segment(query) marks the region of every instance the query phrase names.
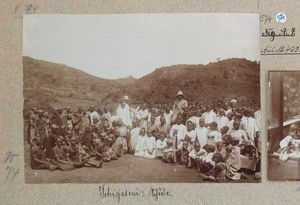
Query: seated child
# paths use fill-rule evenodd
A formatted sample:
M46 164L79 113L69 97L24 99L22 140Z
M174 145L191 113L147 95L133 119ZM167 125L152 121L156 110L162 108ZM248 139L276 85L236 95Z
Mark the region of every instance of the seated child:
M162 132L158 134L158 140L156 142L156 157L161 158L163 156L163 152L164 150L167 146L166 141L168 140L165 137L165 133Z
M212 161L214 162L214 166L209 176L203 176L204 181L205 180L212 181L224 181L228 179L229 177L229 166L225 163L224 162L223 156L219 153L215 153L213 156Z
M68 151L70 160L74 163L75 167L81 167L85 166L90 167L90 166L98 168L102 167L102 161L96 161L91 158L90 157L86 152L82 146L77 140L76 138L72 138L70 141L70 146Z
M146 135L146 130L145 128L141 128L139 138L138 136L137 142L135 148L135 153L134 155L138 157L144 157L145 155L147 139L148 137Z
M209 174L213 167L213 164L212 159L213 155L215 152L215 146L207 144L203 147L206 151L206 152L203 156L201 161L200 162L199 166L200 170L197 170L204 174Z
M180 153L180 157L178 161L183 165L187 166L188 165L189 151L189 143L187 141L183 141Z
M156 144L156 138L154 137L155 131L151 132L152 131L148 130L146 141L146 148L144 157L147 158L154 159L156 156L155 146Z
M75 165L74 164L69 158L69 153L68 155L67 150L63 145L64 138L58 138L56 145L53 149L54 155L54 159L56 163L60 170L65 171L69 171L75 169Z
M208 145L212 145L215 146L215 143L221 141L222 141L221 138L221 133L217 130L218 124L216 122L212 122L210 125L210 132L208 134L208 138L207 143Z
M176 162L175 152L175 148L173 144L173 140L168 138L166 142L167 146L163 152L163 156L162 159L167 162L173 164L177 163Z
M34 169L40 170L41 169L46 169L52 171L53 171L56 169L58 169L58 166L54 165L52 162L48 161L45 160L43 144L42 146L42 140L39 138L33 138L32 142L32 146L30 151L31 153L31 159L30 157L31 164L31 168Z
M279 158L284 161L288 159L288 157L300 157L300 129L298 125L297 124L293 124L290 126L290 130L289 135L284 138L280 143L280 147L277 153L280 154Z
M199 165L202 160L203 156L207 153L206 152L203 148L202 150L200 143L196 142L195 142L194 146L194 150L193 148L192 150L189 154L189 158L188 165L186 165L190 168L195 167L199 172L200 168Z

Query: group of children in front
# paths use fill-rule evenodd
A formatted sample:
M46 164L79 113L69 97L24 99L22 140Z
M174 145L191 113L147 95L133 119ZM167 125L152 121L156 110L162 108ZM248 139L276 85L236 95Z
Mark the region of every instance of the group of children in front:
M233 121L233 127L224 126L219 128L217 122L213 122L209 124L205 123L205 119L203 117L199 118L199 123L195 124L193 120L187 120L186 125L182 124L182 115L178 114L176 121L171 127L167 125L163 116L160 118L160 122L154 130L152 125L148 130L144 127L140 129L140 134L137 138L134 148L134 155L138 157L153 158L160 158L167 163L176 164L181 164L189 168L195 168L205 180L220 181L231 180L239 180L242 176L238 172L241 167L241 157L256 157L256 150L250 149L255 142L248 138L246 132L241 127L241 123L238 118ZM167 129L160 129L164 127Z

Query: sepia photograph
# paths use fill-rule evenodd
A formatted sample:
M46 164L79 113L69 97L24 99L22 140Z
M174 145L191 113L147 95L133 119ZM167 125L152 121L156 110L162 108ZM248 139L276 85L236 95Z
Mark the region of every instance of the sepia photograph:
M23 30L23 67L25 183L37 184L60 183L241 183L257 183L261 181L261 157L260 64L259 13L162 13L160 14L126 14L60 15L56 14L24 15ZM293 178L299 179L298 160L300 131L298 125L297 111L299 107L292 97L299 96L297 78L292 74L282 75L270 72L270 101L271 105L269 125L269 149L269 167L274 166L276 177Z
M297 99L300 97L300 85L299 81L300 77L300 71L270 71L269 74L268 101L268 179L273 181L296 180L300 180L300 115L299 110L300 104Z

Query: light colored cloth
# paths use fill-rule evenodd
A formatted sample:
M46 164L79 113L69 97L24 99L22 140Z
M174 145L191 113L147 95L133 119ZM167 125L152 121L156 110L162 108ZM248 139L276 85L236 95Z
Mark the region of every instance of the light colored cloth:
M191 150L189 154L189 157L193 159L194 159L198 156L200 158L202 158L206 153L206 151L205 150L201 148L199 151L197 151L194 149Z
M177 134L176 137L177 141L173 143L176 144L177 144L177 148L180 149L181 149L182 145L182 140L184 140L187 130L186 131L186 126L182 125L184 124L177 125L179 124L174 124L171 128L170 133L170 137L173 139L174 138L175 130L177 130Z
M142 136L140 135L137 140L137 142L135 148L135 154L133 155L140 157L144 157L145 155L145 151L147 147L147 138L149 138L145 135L146 136Z
M280 141L280 148L283 148L288 146L288 145L290 141L292 145L296 147L299 147L300 143L300 139L296 140L298 139L293 139L292 136L288 135L288 136L284 138L284 139Z
M158 139L156 142L156 156L161 157L163 156L163 152L167 146L166 141L167 141L166 137L164 140Z
M216 121L216 114L212 109L211 111L203 113L202 116L205 120L205 123L208 124L209 124Z
M247 117L244 122L245 122L246 134L247 132L248 136L250 139L253 145L254 145L254 141L256 137L256 133L259 131L257 125L257 124L254 118L252 117Z
M130 135L130 140L129 147L131 151L135 152L135 149L137 142L140 131L141 128L137 127L136 127L132 129L131 128Z
M150 158L152 159L156 157L156 149L155 151L156 142L155 137L151 137L153 136L149 137L146 140L146 149L144 157L146 158Z
M199 127L195 129L197 138L200 144L201 148L207 144L209 129L205 127L200 127L199 125Z
M240 179L240 174L236 172L241 168L240 150L241 149L237 146L233 146L232 149L231 154L230 152L226 161L229 167L230 175L231 179L238 180Z
M139 126L140 128L144 128L147 129L148 125L148 121L149 113L148 109L144 109L146 110L139 110L139 113L141 118Z
M195 130L192 130L188 132L187 130L186 136L190 139L190 141L188 145L188 149L186 149L190 152L194 147L194 145L197 134Z
M261 111L259 110L255 112L254 115L254 119L255 117L256 124L258 128L259 131L261 127Z
M164 116L167 124L171 125L171 121L172 117L173 114L170 112L168 113L164 113Z
M216 121L218 125L218 130L221 131L221 128L225 126L228 126L229 128L229 121L227 117L223 116L218 116Z
M245 131L241 129L237 130L231 130L230 135L233 137L235 137L239 139L239 144L243 144L248 142L247 135Z
M130 110L128 105L125 105L123 109L121 106L122 105L119 105L116 111L118 119L119 118L121 118L123 123L127 126L131 126L132 124L130 116Z
M211 130L208 134L208 137L207 144L215 146L216 143L218 142L222 142L222 137L221 133L216 130L212 131Z
M194 116L190 117L187 121L191 121L192 123L196 125L196 128L200 126L199 123L199 121L200 117Z
M91 122L92 122L94 118L98 119L100 122L100 114L99 116L98 112L94 111L93 112L89 114L89 115Z

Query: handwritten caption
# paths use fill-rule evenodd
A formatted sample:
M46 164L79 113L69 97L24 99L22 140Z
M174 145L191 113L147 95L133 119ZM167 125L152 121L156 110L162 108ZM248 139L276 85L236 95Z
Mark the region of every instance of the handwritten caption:
M18 12L24 13L27 14L35 14L38 9L38 6L37 6L33 4L21 5L23 4L17 4L19 5L15 5L14 10L13 8L12 14L18 14Z
M289 29L287 28L283 28L279 30L275 30L274 28L267 28L262 32L261 37L269 37L269 38L271 42L275 40L275 37L294 37L296 34L296 29L297 28L293 27Z
M14 180L19 173L20 171L18 167L15 163L16 163L16 158L20 157L19 156L19 155L11 151L9 151L5 153L5 159L4 163L5 167L6 175L5 181L14 181Z
M297 38L297 31L296 27L290 26L292 27L273 27L269 25L273 23L274 22L284 23L285 22L287 18L285 14L281 12L276 15L275 18L270 16L270 15L265 14L261 14L260 17L260 21L262 26L261 33L261 37L262 39L266 39L269 43L268 44L263 46L261 50L261 55L296 55L300 54L300 46L297 44L291 43L290 39L295 39L296 36ZM288 41L287 45L281 42L278 46L276 43L276 39L277 39L280 38Z
M158 186L160 187L152 187L148 189L147 190L138 188L139 187L132 189L128 188L120 189L115 189L111 187L104 184L100 186L99 187L99 195L100 199L109 198L113 198L117 200L119 204L123 198L152 198L156 201L160 200L158 199L173 197L171 190L168 189L164 187Z

